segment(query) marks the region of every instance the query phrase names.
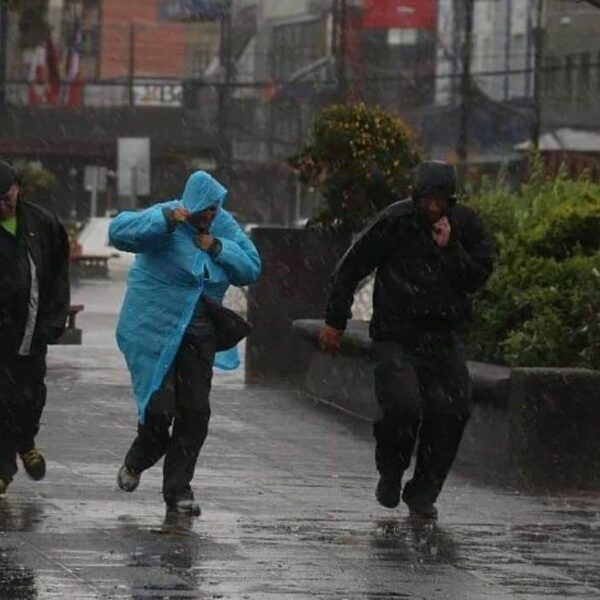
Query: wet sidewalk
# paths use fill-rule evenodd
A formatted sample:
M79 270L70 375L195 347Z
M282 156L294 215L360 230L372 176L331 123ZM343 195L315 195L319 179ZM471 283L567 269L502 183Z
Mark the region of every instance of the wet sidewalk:
M195 490L204 512L200 519L166 522L160 492L161 472L158 466L143 475L139 491L127 495L116 488L115 475L135 431L135 415L124 364L113 343L113 328L122 288L118 283L92 282L75 291L75 299L87 305L80 322L84 330L84 346L53 348L50 359L49 398L39 442L48 459L48 478L37 484L19 474L0 503L0 600L123 598L128 599L372 599L581 599L600 598L600 495L530 496L452 475L440 500L440 520L436 525L410 520L402 507L392 512L378 506L372 494L377 481L372 462L372 442L369 426L298 398L294 390L245 387L239 375L217 376L212 397L213 415L210 432L196 471Z

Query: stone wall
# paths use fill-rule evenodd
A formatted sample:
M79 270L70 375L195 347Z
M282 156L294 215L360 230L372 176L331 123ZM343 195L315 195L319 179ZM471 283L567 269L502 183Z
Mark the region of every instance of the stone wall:
M248 381L288 382L303 371L307 358L305 351L290 334L292 323L299 318L319 318L323 316L328 296L329 282L334 267L347 245L347 239L328 236L313 231L285 228L259 227L252 230L252 238L260 253L263 264L263 272L259 281L248 289L248 319L253 326L253 331L247 340L246 353L246 377Z
M599 406L600 372L578 369L540 369L522 368L512 369L470 361L469 368L473 384L473 413L466 430L457 463L458 467L472 474L486 478L500 479L527 488L560 489L600 489L600 413ZM372 420L380 414L374 395L373 365L366 322L352 322L343 340L341 352L336 356L325 355L317 349L316 338L321 322L314 320L300 320L293 327L299 356L304 356L301 368L297 372L296 383L306 394L365 419Z

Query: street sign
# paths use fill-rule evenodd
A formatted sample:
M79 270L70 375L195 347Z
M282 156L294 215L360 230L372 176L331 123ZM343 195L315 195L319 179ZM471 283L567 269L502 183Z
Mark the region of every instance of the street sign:
M151 81L153 82L134 83L133 89L134 93L134 106L140 106L182 107L183 87L181 83L167 83L163 81Z
M135 201L136 196L146 196L150 194L150 138L118 138L118 192L121 197L130 197Z
M86 191L91 192L95 190L98 192L106 192L107 174L107 168L105 167L94 165L86 165L84 171L84 187Z

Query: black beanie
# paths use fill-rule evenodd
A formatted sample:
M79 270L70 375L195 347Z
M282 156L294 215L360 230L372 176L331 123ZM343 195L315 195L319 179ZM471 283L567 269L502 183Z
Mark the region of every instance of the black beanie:
M441 161L423 161L416 168L413 180L412 195L414 200L430 195L437 196L448 199L451 205L456 202L457 182L457 176L454 167L448 163Z
M19 183L19 178L16 171L7 163L1 160L0 161L0 194L6 193L11 186L16 183Z

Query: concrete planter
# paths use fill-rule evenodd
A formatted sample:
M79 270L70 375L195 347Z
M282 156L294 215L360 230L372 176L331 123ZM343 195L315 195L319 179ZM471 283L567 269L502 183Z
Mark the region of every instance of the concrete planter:
M465 434L457 464L471 473L488 478L501 478L525 488L560 489L570 488L583 490L600 489L600 413L599 406L600 372L580 369L522 368L513 369L471 362L469 368L473 383L474 398L473 413ZM300 320L293 325L300 354L304 357L303 370L296 378L296 384L309 395L369 420L376 418L379 412L374 395L373 363L367 322L352 322L344 338L340 354L334 357L321 353L315 344L320 322L315 320Z
M290 329L294 320L302 318L322 318L328 297L329 281L335 265L348 245L349 240L342 236L335 236L307 230L269 227L252 230L252 238L260 252L263 263L263 274L257 283L248 289L248 319L254 327L247 341L246 352L246 377L248 381L288 382L301 373L308 358L290 334Z

